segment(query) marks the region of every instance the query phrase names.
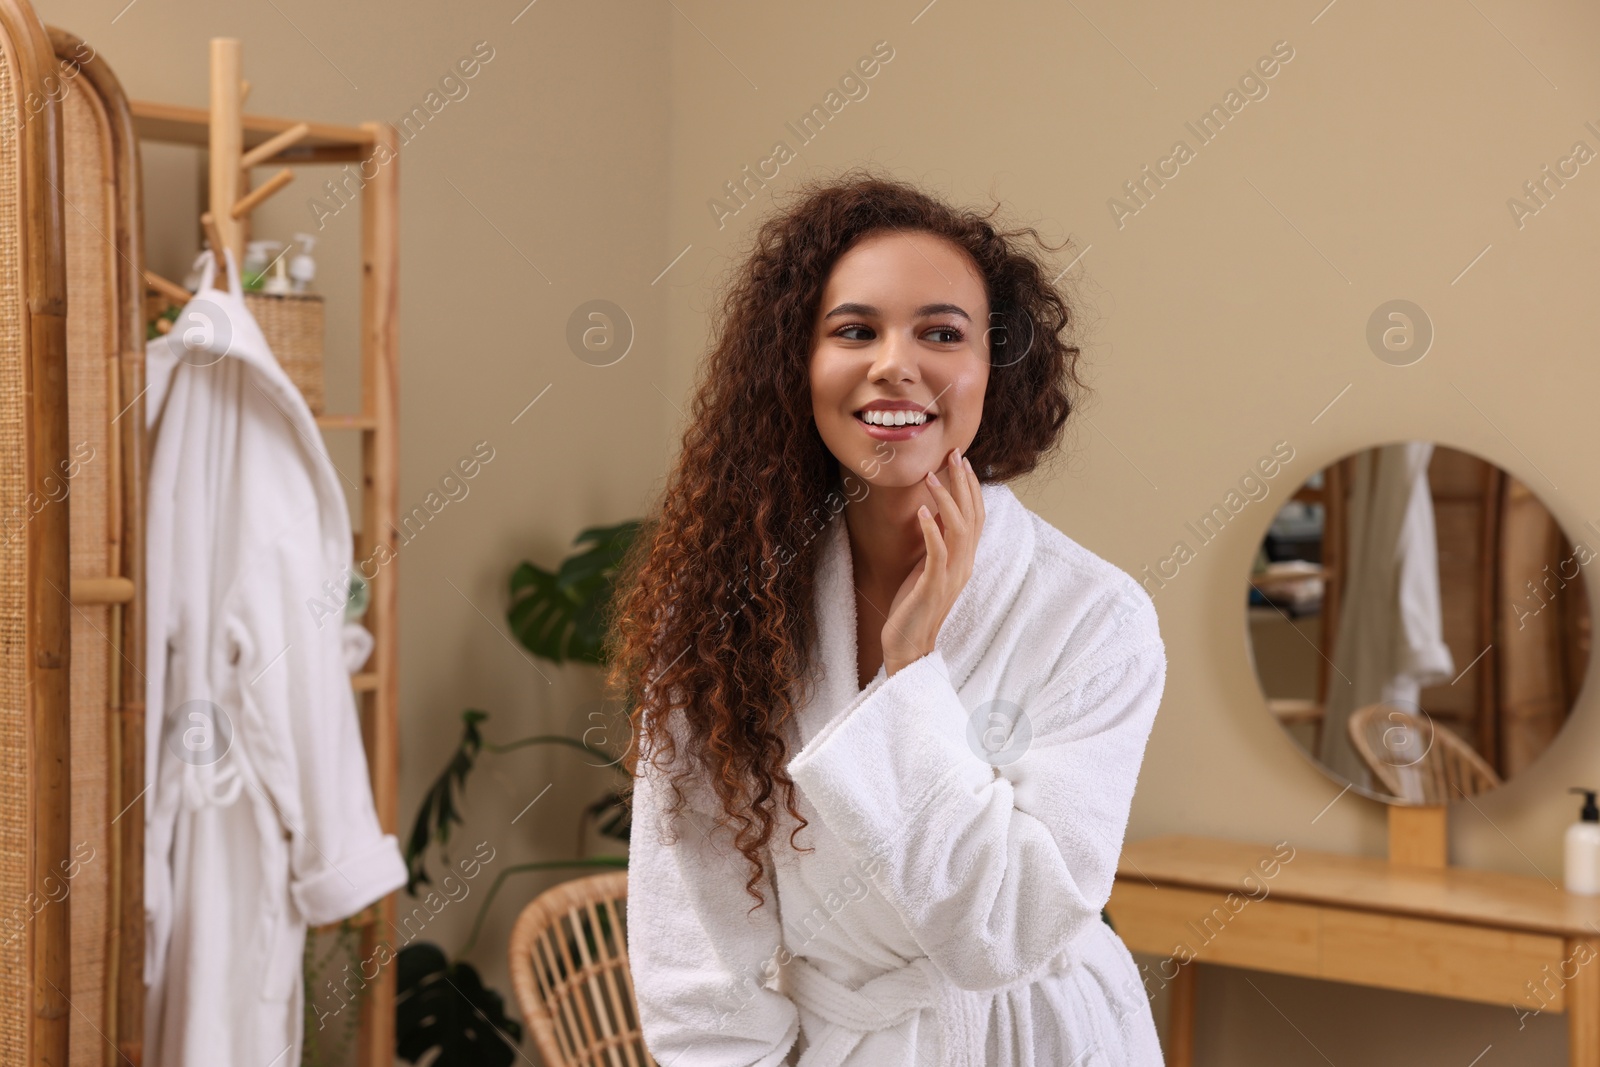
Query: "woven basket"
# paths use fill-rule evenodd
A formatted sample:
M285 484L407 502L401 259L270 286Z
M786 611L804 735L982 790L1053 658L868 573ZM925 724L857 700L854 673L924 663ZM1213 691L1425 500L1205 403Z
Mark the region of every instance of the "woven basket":
M246 305L259 324L270 349L291 380L300 389L313 415L323 415L325 403L323 368L324 364L324 304L322 295L301 293L277 294L248 290L244 294Z

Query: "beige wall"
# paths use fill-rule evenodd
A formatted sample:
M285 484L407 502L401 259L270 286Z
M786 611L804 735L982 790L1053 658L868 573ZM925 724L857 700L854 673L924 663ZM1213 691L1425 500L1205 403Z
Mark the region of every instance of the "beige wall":
M1170 554L1183 529L1279 441L1296 455L1271 488L1155 595L1171 658L1168 685L1135 798L1130 838L1178 830L1376 855L1384 848L1384 810L1351 794L1317 817L1338 792L1267 718L1250 670L1240 592L1257 538L1294 482L1329 460L1377 441L1424 436L1490 457L1534 487L1573 533L1600 513L1587 407L1600 374L1589 355L1598 182L1587 167L1519 230L1505 201L1600 123L1595 12L1579 4L1423 6L1230 4L1217 13L1180 5L907 3L756 6L553 3L455 8L410 3L384 11L297 4L229 9L182 0L115 10L60 0L41 14L99 47L134 96L203 105L208 37L241 36L253 110L345 121L398 118L481 39L496 56L402 154L402 503L417 503L477 440L493 443L494 462L401 556L404 819L441 763L463 707L491 710L491 737L583 728L596 673L534 662L504 637L504 581L521 558L554 564L580 528L639 515L674 449L715 286L777 190L868 158L963 203L1000 199L1054 242L1070 236L1095 396L1068 435L1064 460L1017 489L1027 503L1079 541L1135 574ZM1492 1043L1496 1062L1555 1062L1565 1041L1558 1016L1518 1022L1512 1011L1215 969L1201 980L1200 1063L1468 1063ZM1514 785L1451 815L1458 863L1561 879L1560 833L1576 812L1564 788L1591 783L1600 729L1588 690L1562 743ZM491 841L498 866L570 855L576 814L607 782L562 751L484 758L462 842ZM1257 98L1120 227L1106 205L1179 137L1279 40L1294 50ZM152 266L180 277L194 248L194 152L150 153ZM353 406L356 228L341 215L318 254L331 307L330 403ZM566 349L567 316L594 297L623 305L638 331L632 352L614 367L592 368ZM1363 339L1369 314L1395 297L1420 303L1438 331L1429 355L1408 368L1380 363ZM894 55L809 145L786 130L881 40ZM762 193L720 226L707 202L780 141L798 152ZM509 995L501 951L516 905L560 875L517 877L472 958ZM285 237L310 221L304 201L323 176L307 173L258 216L258 232ZM446 910L425 935L452 948L464 939L477 898ZM351 472L355 454L338 442L334 457Z

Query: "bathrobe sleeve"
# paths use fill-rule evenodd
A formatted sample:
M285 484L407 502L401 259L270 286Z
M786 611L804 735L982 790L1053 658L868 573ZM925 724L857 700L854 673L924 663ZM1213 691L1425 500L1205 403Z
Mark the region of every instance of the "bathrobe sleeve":
M1153 608L1146 599L1125 625L1047 680L1034 696L1023 698L1012 740L1027 746L1021 758L993 766L953 685L943 655L936 650L868 688L804 747L787 768L834 833L856 851L858 861L877 861L876 883L933 962L960 988L995 989L1041 970L1099 915L1110 894L1143 753L1165 682L1165 656Z
M289 893L302 919L313 926L333 922L352 915L405 883L407 875L396 837L380 830L351 681L343 659L343 603L330 600L323 583L332 577L320 548L308 549L306 537L287 532L319 528L314 509L281 527L279 536L258 539L225 601L223 619L240 695L244 749L288 839Z
M665 775L641 755L634 787L628 870L628 918L629 961L645 1043L659 1064L701 1067L771 1067L785 1063L799 1029L798 1010L787 996L764 986L785 959L776 895L769 873L761 888L766 903L751 913L755 900L744 890L750 867L732 843L732 830L715 828L715 819L703 811L691 784L680 784L686 800L676 820L670 824L663 815L675 797Z

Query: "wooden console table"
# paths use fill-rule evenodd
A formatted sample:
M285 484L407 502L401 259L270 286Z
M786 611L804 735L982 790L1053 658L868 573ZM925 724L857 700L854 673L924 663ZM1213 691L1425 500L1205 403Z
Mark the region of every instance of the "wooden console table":
M1372 858L1191 836L1161 836L1125 846L1107 910L1128 949L1163 956L1161 979L1172 983L1168 1067L1192 1067L1196 963L1204 962L1503 1005L1522 1011L1567 1013L1571 1067L1600 1067L1600 897L1575 896L1543 879L1455 867L1413 865Z

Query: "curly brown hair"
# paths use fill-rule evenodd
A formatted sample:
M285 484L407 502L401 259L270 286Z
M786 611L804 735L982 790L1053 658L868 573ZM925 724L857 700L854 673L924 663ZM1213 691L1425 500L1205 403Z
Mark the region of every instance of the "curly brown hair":
M678 783L697 775L720 799L718 825L735 827L735 843L753 868L745 889L761 906L762 854L774 832L774 792L781 786L787 812L798 822L789 840L807 823L795 808L783 727L808 698L808 667L816 629L813 595L820 533L860 479L840 471L813 421L808 367L819 300L835 261L865 236L886 230L919 231L946 238L967 253L985 282L991 313L991 367L979 428L966 453L983 481L1007 481L1032 471L1055 446L1079 398L1078 349L1065 335L1077 319L1041 256L1020 241L1024 235L1053 253L1032 226L1000 232L989 224L1000 205L984 214L952 207L913 186L858 168L832 180L813 180L794 191L796 202L761 223L752 248L726 288L708 358L703 362L677 464L619 569L608 625L608 686L630 706L632 740L624 766L635 776L641 739L648 739L654 767L677 760L676 740L667 728L668 695L683 717L672 727L687 739L691 757L671 780L677 813L685 799Z

